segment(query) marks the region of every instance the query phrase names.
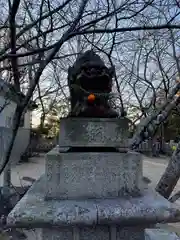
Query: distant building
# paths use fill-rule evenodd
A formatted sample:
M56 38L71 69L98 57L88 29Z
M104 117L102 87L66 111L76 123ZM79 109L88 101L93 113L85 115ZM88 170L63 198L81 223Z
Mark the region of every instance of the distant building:
M7 146L7 142L8 142L12 133L12 129L13 119L15 111L17 105L17 101L22 101L25 97L23 93L17 94L14 88L11 84L9 84L1 79L0 80L0 157L1 159L4 155L5 154L1 154L5 152ZM28 105L26 110L23 115L20 122L20 125L13 149L12 154L13 157L15 162L19 161L21 155L25 152L28 145L30 141L30 134L31 124L32 110L36 109L37 105L32 101L30 101Z

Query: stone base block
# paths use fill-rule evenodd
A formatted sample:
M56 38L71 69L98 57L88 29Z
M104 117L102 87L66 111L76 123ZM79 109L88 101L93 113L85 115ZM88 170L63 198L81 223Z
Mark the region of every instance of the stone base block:
M103 240L156 240L180 240L180 238L174 233L167 231L163 229L144 229L146 230L139 228L125 228L123 229L116 226L107 227L103 226L105 227L88 228L80 229L75 228L69 229L70 228L56 229L43 229L41 232L41 236L40 234L38 240Z
M53 228L39 229L35 229L35 231L31 237L30 235L30 239L43 240L95 240L107 240L105 239L112 240L147 240L180 240L176 233L171 232L164 229L157 229L145 228L147 229L128 227L130 228L123 228L123 229L117 226L109 226L111 227L104 226L100 226L102 227L82 228Z
M43 229L42 233L42 237L41 240L143 240L145 239L144 230L145 229L137 228L125 228L123 229L117 226L99 226L95 227L75 228L71 228L51 229Z
M74 228L67 228L57 229L59 228L36 229L36 239L39 240L94 240L107 240L105 239L112 240L166 240L180 240L180 239L175 233L162 229L146 229L144 230L140 228L126 228L122 229L117 227L118 226L104 227L94 228L96 227L80 229Z
M142 188L142 162L141 155L135 152L121 153L109 152L111 153L97 152L88 152L60 153L57 147L47 154L46 161L46 199L78 199L101 198L111 198L129 195L132 196L139 196Z

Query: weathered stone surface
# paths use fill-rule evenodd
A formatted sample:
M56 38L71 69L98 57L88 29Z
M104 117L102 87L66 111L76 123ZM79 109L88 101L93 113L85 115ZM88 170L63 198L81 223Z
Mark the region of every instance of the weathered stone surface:
M123 229L117 226L97 226L95 227L74 228L69 227L71 228L51 229L44 229L43 232L43 240L72 240L124 240L144 240L144 230L140 228L125 228Z
M73 235L73 231L68 228L54 229L50 228L52 229L43 229L42 238L41 240L72 240L70 239L74 240Z
M103 226L98 226L100 227L89 227L81 228L73 227L75 228L69 227L70 228L65 227L61 228L52 228L40 229L36 230L36 233L39 232L37 239L38 240L60 240L65 239L72 240L70 239L77 240L90 240L94 239L103 240L109 239L107 240L180 240L180 239L176 234L163 229L150 229L146 228L145 230L141 228L130 227L128 228L121 228L117 226L111 226L107 227Z
M97 118L64 118L66 119L61 119L60 124L59 146L62 147L84 147L82 146L89 147L119 147L127 145L128 125L128 120L125 118L114 119L102 118L101 119Z
M167 231L163 229L146 229L145 232L145 240L180 240L180 238L174 233Z
M58 148L56 148L47 154L46 165L46 187L46 199L65 199L100 198L109 198L127 195L136 196L140 195L140 193L142 186L142 163L141 154L133 152L123 153L102 153L104 152L97 153L93 152L83 153L59 153Z
M110 223L115 225L119 225L122 227L133 226L137 226L141 224L154 224L158 222L176 222L180 221L180 212L179 207L174 204L172 204L162 197L157 194L157 193L145 190L141 197L133 198L132 197L126 198L120 198L105 200L101 199L81 200L61 200L44 201L44 191L46 187L46 183L44 177L36 182L28 192L15 207L9 215L7 220L9 224L15 224L13 225L24 224L33 227L45 227L49 228L52 226L57 226L61 227L66 226L93 226L101 224L102 225Z

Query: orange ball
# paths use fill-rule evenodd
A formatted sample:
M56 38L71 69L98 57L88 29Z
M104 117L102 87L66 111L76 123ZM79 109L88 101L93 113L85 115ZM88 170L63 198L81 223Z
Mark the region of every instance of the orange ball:
M94 102L96 97L95 96L94 94L90 94L88 97L88 101L90 102Z

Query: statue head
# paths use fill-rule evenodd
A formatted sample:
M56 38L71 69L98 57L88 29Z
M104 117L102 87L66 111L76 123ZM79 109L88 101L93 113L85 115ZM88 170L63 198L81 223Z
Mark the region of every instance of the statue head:
M114 68L107 68L102 60L98 55L94 53L95 52L91 50L87 51L83 54L79 56L73 66L69 68L68 73L68 77L69 85L76 84L78 85L87 91L98 93L101 92L107 92L107 93L111 92L112 86L112 80L114 72Z
M108 95L112 90L112 81L114 73L114 68L107 68L104 63L102 59L96 54L92 50L87 51L79 56L73 66L68 69L68 85L70 90L71 102L71 116L76 112L76 116L91 117L107 117L118 116L112 109L111 114L112 112L115 114L107 115L110 113L110 107L108 103ZM73 110L79 106L79 113L77 113L77 110ZM91 94L91 98L87 97ZM90 99L95 101L87 101ZM94 94L94 99L92 95L92 94Z

